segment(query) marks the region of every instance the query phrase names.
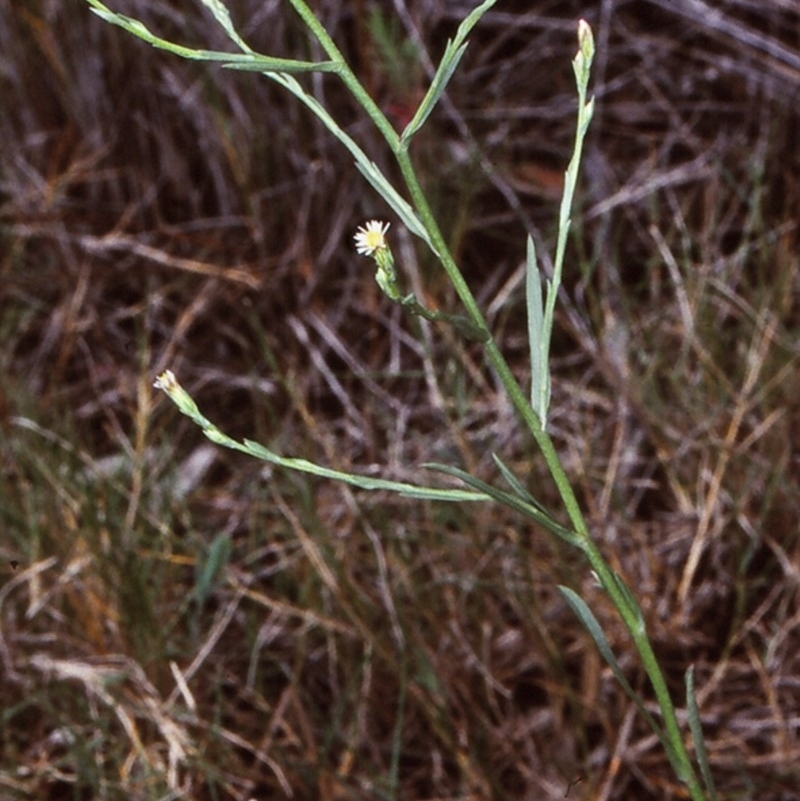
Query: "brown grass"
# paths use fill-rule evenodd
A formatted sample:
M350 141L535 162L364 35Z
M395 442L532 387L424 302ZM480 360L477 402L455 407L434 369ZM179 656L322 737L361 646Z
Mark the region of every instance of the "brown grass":
M0 437L0 797L44 799L602 799L683 798L663 753L557 592L559 582L580 590L593 607L632 683L650 697L630 644L576 555L496 508L411 503L283 474L212 447L150 387L154 376L168 365L225 431L340 468L423 481L422 461L452 461L496 481L490 453L497 452L547 505L555 500L544 470L473 346L403 315L379 296L367 262L351 252L354 227L386 212L321 125L265 79L182 62L106 26L78 3L0 0ZM522 259L526 229L549 248L575 119L570 61L578 15L589 17L600 48L593 87L597 98L555 347L552 431L603 549L641 599L652 637L678 700L686 668L693 663L712 768L722 797L771 801L800 799L800 671L798 423L798 102L800 9L796 3L665 0L586 4L506 1L484 17L446 101L415 143L414 155L466 274L522 381L526 368ZM424 42L433 59L472 2L323 2L317 10L381 104L401 121L425 84L398 41ZM243 36L264 53L308 58L316 53L284 4L241 0L230 5ZM220 49L226 40L193 4L132 0L116 5L163 35ZM406 277L443 309L455 302L441 276L395 222L391 232ZM313 84L371 155L391 171L386 151L333 78ZM382 58L371 11L401 20L383 25L395 58Z

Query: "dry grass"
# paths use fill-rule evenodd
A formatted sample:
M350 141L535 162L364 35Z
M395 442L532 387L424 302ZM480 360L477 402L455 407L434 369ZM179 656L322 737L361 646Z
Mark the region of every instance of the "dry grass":
M426 460L456 461L491 479L494 450L548 500L544 470L479 359L480 352L387 306L349 244L354 228L382 211L334 141L300 108L262 79L181 62L109 29L77 3L0 0L0 370L0 556L0 794L3 798L72 799L602 799L681 798L663 754L554 589L560 582L583 590L636 687L644 682L628 643L574 554L492 508L407 504L277 473L211 447L150 388L154 374L170 365L213 419L229 432L337 466L407 478ZM485 16L445 105L421 136L415 153L464 269L521 377L526 369L521 263L525 229L550 242L574 114L570 67L577 16L587 14L601 49L594 80L598 106L582 181L581 210L558 331L552 426L598 538L640 598L674 691L680 696L684 670L694 663L713 772L725 799L800 800L800 668L798 422L798 116L800 6L793 0L760 3L669 0L585 4L507 1ZM318 10L377 98L401 120L425 80L400 43L383 63L369 10L398 11L402 22L384 38L422 39L435 55L471 2L326 2ZM294 18L275 1L231 4L244 35L264 53L307 56L309 47ZM224 42L194 5L132 0L118 5L167 35L220 48ZM442 308L453 300L442 280L393 226L397 252L409 276ZM333 79L315 84L376 159L386 155Z

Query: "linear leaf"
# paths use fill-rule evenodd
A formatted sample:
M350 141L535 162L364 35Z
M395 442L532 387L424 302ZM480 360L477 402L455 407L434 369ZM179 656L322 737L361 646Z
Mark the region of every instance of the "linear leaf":
M358 475L328 468L301 458L283 457L260 444L246 439L241 443L226 437L223 441L206 431L206 435L214 441L284 468L342 482L366 490L380 490L391 491L407 497L454 502L475 501L486 501L490 499L486 494L458 489L427 487L389 480Z
M282 72L318 72L337 73L341 71L341 65L334 61L309 62L278 58L253 53L245 54L232 54L209 51L197 51L207 60L220 61L225 68L263 73Z
M549 514L544 506L538 502L524 486L518 478L500 459L496 454L492 454L493 460L498 467L505 480L509 483L515 493L524 501L533 505L544 514Z
M219 577L229 563L232 550L231 537L226 533L221 533L212 541L204 562L198 563L196 571L196 578L194 591L197 604L202 608L210 596Z
M706 749L694 687L694 669L690 665L685 675L688 720L694 743L695 752L703 780L710 797L711 801L719 801L711 772Z
M576 548L584 550L584 544L574 532L561 525L536 505L529 503L514 495L499 489L458 468L448 465L429 463L423 466L458 478L484 495L489 496L498 502L519 512L543 526L552 533Z
M226 32L231 40L237 44L243 51L250 52L250 48L239 35L233 26L228 9L220 0L200 0L209 10L220 25Z
M187 47L154 35L142 22L110 10L99 0L86 0L92 7L92 11L107 22L122 28L154 47L174 54L189 60L212 62L220 62L223 66L234 69L255 71L263 73L322 72L338 72L341 66L334 61L308 62L277 58L254 53L241 41L241 46L248 52L242 53L230 53L223 51L213 51Z
M537 262L534 242L530 234L527 239L526 256L526 301L528 321L528 335L531 366L531 406L537 414L543 427L546 423L550 393L550 376L548 359L549 332L545 329L544 306L542 296L541 278Z
M462 21L453 40L448 40L444 53L427 93L420 104L414 116L402 133L401 139L406 143L421 128L445 90L461 59L467 47L466 38L485 12L495 4L498 0L487 0L477 7Z
M217 444L249 455L284 468L335 480L367 490L386 490L410 497L457 502L490 500L488 495L464 490L421 486L377 478L373 478L331 469L300 458L282 457L259 443L248 440L238 441L227 435L203 414L192 397L179 383L172 372L168 370L159 376L155 384L156 388L163 390L180 411L198 425L209 440Z
M385 177L374 162L365 159L361 160L357 158L356 165L359 170L372 187L378 192L398 216L409 230L424 241L435 254L436 252L428 234L419 218L410 205Z
M571 589L560 584L558 589L573 611L592 637L600 652L606 661L626 694L636 706L661 743L674 768L680 764L674 748L656 721L644 706L640 697L633 689L624 674L599 623L583 599Z

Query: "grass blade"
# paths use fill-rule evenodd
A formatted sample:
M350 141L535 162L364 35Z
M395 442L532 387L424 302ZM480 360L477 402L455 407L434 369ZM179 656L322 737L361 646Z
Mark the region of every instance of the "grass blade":
M694 743L696 757L702 777L711 801L719 801L711 772L706 749L694 687L694 678L693 667L690 666L685 675L688 720Z

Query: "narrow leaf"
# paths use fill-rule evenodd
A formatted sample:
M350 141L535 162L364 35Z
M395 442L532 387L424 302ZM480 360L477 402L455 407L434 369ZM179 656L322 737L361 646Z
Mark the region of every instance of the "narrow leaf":
M370 160L359 146L336 122L324 107L300 85L294 77L283 73L268 73L268 77L287 89L309 108L328 129L349 151L354 158L357 168L378 193L390 206L411 232L425 241L431 250L436 253L428 234L415 212L409 204L383 175L377 166Z
M198 566L194 591L198 606L203 607L215 587L218 578L229 562L232 550L232 544L229 534L220 534L211 542L205 562Z
M455 38L455 43L459 44L466 39L474 26L478 23L481 18L498 0L485 0L482 4L478 6L464 19L460 25Z
M427 93L421 102L414 116L402 133L401 139L406 143L419 130L435 107L456 69L467 47L466 43L458 48L454 48L451 42L448 42L444 55Z
M546 424L550 393L550 379L548 357L549 332L545 328L541 281L536 256L534 241L529 234L527 241L526 254L526 299L528 322L528 335L531 366L531 406L537 414L543 428Z
M719 801L711 772L695 693L693 667L689 666L685 676L688 720L694 743L695 752L702 777L711 801Z
M334 61L309 62L270 57L257 54L234 54L218 53L211 51L198 51L207 60L220 61L225 68L244 71L252 71L266 74L274 72L294 73L299 72L318 72L337 73L341 71L341 65Z
M251 52L249 47L238 34L233 25L227 7L219 0L200 0L208 9L233 42L237 44L244 52Z
M160 375L155 384L156 388L162 389L183 414L190 418L202 429L205 436L214 443L249 455L284 468L335 480L367 490L386 490L410 497L454 502L475 501L486 501L491 498L484 494L464 490L421 486L338 471L303 459L280 456L264 446L249 440L238 441L227 435L201 413L196 403L177 380L172 372L168 370Z
M547 513L531 503L526 502L517 496L499 489L458 468L448 465L428 463L425 467L456 477L482 494L490 497L506 506L519 512L538 523L555 535L569 544L581 550L585 548L580 538L572 531L561 525Z
M636 617L639 633L645 634L645 625L644 616L636 599L630 589L622 578L618 573L612 571L612 577L617 588L624 598L628 610L632 615Z
M109 23L120 27L156 48L172 53L188 60L212 62L219 62L226 68L254 71L262 73L323 72L339 72L341 67L335 61L308 62L270 57L254 53L242 42L236 41L247 53L233 53L191 48L169 41L155 35L140 21L112 11L98 0L86 0L92 7L92 11Z
M466 38L484 14L495 4L498 0L487 0L477 7L462 21L453 40L448 42L445 51L426 95L420 104L414 116L403 132L401 139L406 143L421 128L445 90L461 59L466 49Z
M504 478L512 488L516 495L526 502L531 504L545 514L549 514L544 506L537 501L513 473L500 459L494 452L492 455L493 460L501 472Z
M486 494L458 489L427 487L389 480L364 476L331 469L304 459L280 456L264 446L246 439L241 443L226 437L224 442L206 432L206 436L214 441L284 468L342 482L366 490L382 490L394 492L406 497L454 502L475 501L486 501L490 499Z
M632 688L622 670L599 623L583 599L576 593L568 587L559 585L558 589L580 621L592 637L600 652L608 664L625 693L636 706L661 743L674 767L680 764L674 748L657 722L644 706L640 697Z
M357 157L356 166L365 178L389 205L409 230L424 241L434 253L437 253L422 223L410 205L399 193L385 177L374 163L366 159L362 160Z

